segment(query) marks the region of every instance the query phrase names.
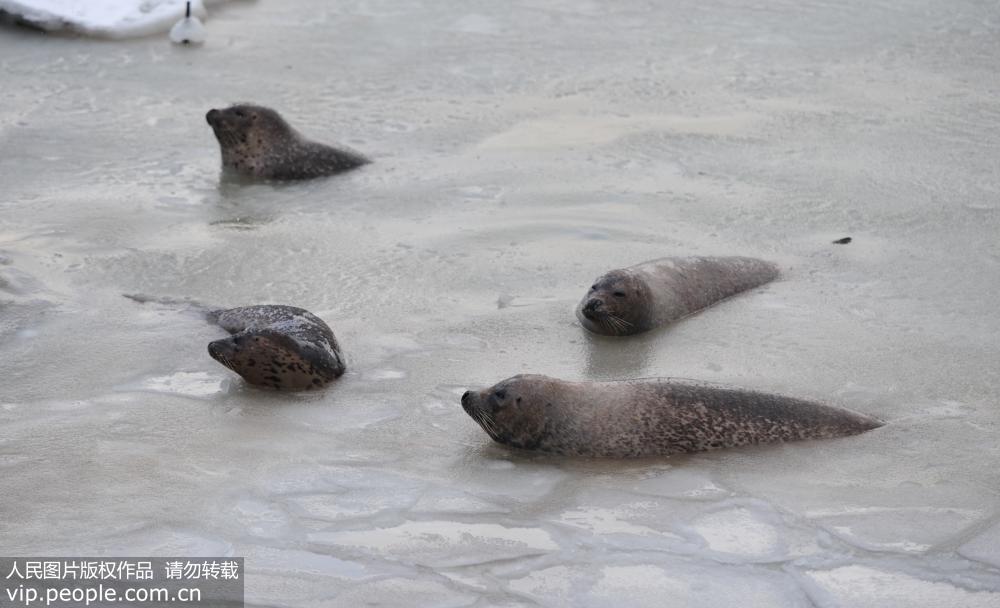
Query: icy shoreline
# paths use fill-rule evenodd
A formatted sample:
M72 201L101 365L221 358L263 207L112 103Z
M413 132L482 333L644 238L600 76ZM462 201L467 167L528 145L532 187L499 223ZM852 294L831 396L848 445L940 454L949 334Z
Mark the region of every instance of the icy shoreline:
M69 31L97 37L117 39L145 36L166 31L185 14L186 0L91 0L85 3L68 0L0 0L0 15L5 15L17 22L50 32ZM221 4L224 0L193 0L191 13L203 18L206 14L205 5Z

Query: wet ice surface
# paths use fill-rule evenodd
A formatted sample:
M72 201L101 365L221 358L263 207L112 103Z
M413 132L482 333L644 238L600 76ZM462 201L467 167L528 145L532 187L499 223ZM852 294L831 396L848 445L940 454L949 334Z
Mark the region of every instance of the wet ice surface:
M248 600L255 606L353 606L366 601L398 606L659 606L666 596L685 606L994 606L1000 604L1000 481L997 401L1000 322L994 297L1000 287L1000 177L996 172L998 14L986 4L970 2L774 2L753 10L732 2L679 2L653 10L640 3L521 2L510 8L484 2L314 2L312 11L291 14L281 3L232 4L214 14L208 44L197 51L173 48L164 37L110 44L9 29L0 32L0 185L0 512L3 554L246 555ZM579 462L513 453L494 446L458 406L460 393L523 371L583 380L671 374L843 404L890 420L886 427L853 438L636 462ZM607 270L666 255L752 255L781 263L783 279L670 327L626 341L584 335L571 312L591 280ZM217 307L279 302L308 308L331 324L347 356L349 373L321 394L281 395L251 389L207 356L206 343L225 334L183 307L135 304L120 293L188 297ZM282 185L219 183L217 146L203 117L207 109L243 99L274 105L307 136L354 146L377 162L334 179Z

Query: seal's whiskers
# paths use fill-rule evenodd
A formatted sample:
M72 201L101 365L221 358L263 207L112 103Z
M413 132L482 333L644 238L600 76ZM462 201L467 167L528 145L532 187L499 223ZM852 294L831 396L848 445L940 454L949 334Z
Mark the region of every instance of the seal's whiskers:
M621 317L614 315L609 315L618 322L622 324L626 327L632 327L633 325L632 323L626 320Z
M497 436L497 427L496 423L490 415L484 410L477 410L477 422L492 436Z

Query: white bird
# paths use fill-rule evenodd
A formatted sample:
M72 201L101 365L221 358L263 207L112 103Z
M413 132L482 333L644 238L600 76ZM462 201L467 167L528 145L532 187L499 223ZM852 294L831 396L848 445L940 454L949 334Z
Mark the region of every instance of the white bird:
M205 28L199 19L191 14L191 2L186 2L186 16L176 23L170 30L170 37L171 41L177 44L202 44L205 40Z

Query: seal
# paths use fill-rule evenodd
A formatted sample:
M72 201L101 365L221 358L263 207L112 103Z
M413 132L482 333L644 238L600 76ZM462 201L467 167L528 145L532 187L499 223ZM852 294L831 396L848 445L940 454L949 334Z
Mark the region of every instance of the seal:
M775 279L779 273L777 266L769 262L745 257L670 257L648 261L629 267L610 271L598 278L577 307L576 314L583 327L594 333L617 336L638 334L693 314L722 300Z
M223 169L253 178L283 180L306 179L335 174L361 166L371 161L357 152L344 148L337 148L308 140L291 127L277 112L269 108L250 104L239 104L223 109L212 109L206 115L207 122L211 126L220 145Z
M534 450L570 456L620 458L655 456L704 451L754 444L839 437L861 433L882 426L883 422L865 415L804 400L713 385L680 382L669 379L648 379L605 382L569 382L541 375L517 375L481 391L468 391L460 398L464 410L498 443L521 449Z
M304 390L322 387L343 374L345 367L337 340L328 325L316 316L304 309L286 305L256 305L209 312L207 316L233 335L208 344L209 356L243 377L250 384L282 390Z

